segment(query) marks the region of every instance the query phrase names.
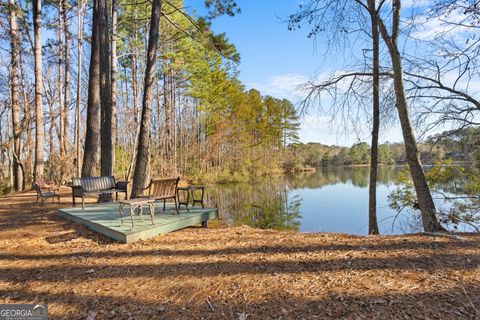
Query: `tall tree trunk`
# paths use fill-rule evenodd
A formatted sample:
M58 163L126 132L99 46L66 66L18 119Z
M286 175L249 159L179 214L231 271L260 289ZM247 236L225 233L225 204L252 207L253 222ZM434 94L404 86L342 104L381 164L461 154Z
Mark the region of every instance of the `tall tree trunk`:
M164 151L166 163L166 170L169 171L172 169L171 164L171 143L172 139L171 126L172 121L171 104L169 90L170 90L169 85L168 67L164 63L163 78L163 98L164 106L163 106L165 117L164 145Z
M19 68L20 50L19 33L17 21L17 12L18 8L15 4L14 0L9 0L10 20L11 59L10 77L11 95L12 133L13 131L13 159L12 163L13 185L14 189L17 191L23 190L24 185L23 178L23 168L20 160L21 152L21 133L22 133L20 121L19 83Z
M24 166L24 190L26 184L32 182L33 166L33 153L34 149L33 145L32 128L31 106L29 97L27 92L25 76L25 63L23 59L21 52L20 54L21 74L22 90L24 105L24 116L23 121L22 130L26 130L26 143L24 147L24 151L27 155L26 162L26 169Z
M70 37L68 17L67 15L68 11L68 0L62 0L63 7L62 11L63 17L63 22L64 32L63 30L64 38L64 51L65 73L65 77L64 100L64 117L63 124L64 122L63 133L64 144L63 148L65 153L68 153L69 141L69 119L70 97L70 80L71 76L70 69Z
M394 87L396 99L396 105L401 125L405 147L407 164L409 165L410 171L416 192L419 206L421 212L423 227L426 232L445 231L439 221L429 187L419 157L416 140L410 118L406 96L404 87L403 70L401 59L401 55L398 48L398 38L400 23L401 0L393 0L392 31L391 36L388 32L383 20L378 19L379 26L382 37L388 48L392 63L394 78Z
M93 7L92 34L91 55L90 60L89 77L86 130L85 145L82 170L82 176L96 176L96 167L98 160L99 139L100 113L100 43L99 15L103 13L100 13L98 7L98 2L102 0L95 0Z
M49 117L50 121L49 130L49 152L50 154L55 152L54 147L54 128L56 127L54 123L55 119L54 109L53 102L49 101L48 105L49 109Z
M79 0L77 6L78 4L78 45L77 50L78 50L77 85L76 102L75 125L75 138L76 160L76 176L81 176L81 163L80 159L81 153L81 139L80 135L81 117L81 112L82 78L83 51L83 21L84 0Z
M7 132L6 130L7 135L7 139L9 139L7 152L8 158L8 164L9 180L9 184L10 186L14 186L14 182L13 163L13 152L14 148L13 144L13 140L8 138L8 136L11 131L11 122L12 124L11 116L11 112L7 112Z
M111 100L113 119L112 127L113 139L114 143L118 143L118 134L117 101L117 34L117 0L112 0L112 14L111 43ZM112 166L115 167L115 156L113 156L113 162Z
M42 44L41 33L42 13L41 0L33 0L33 18L34 22L35 64L35 110L36 116L35 120L36 124L35 143L35 155L34 178L34 182L44 175L44 152L45 136L44 121L42 95L43 91L42 66Z
M64 124L65 116L64 100L63 89L64 84L63 73L64 63L63 40L64 42L63 35L64 24L63 17L63 9L65 0L60 0L58 6L58 24L57 28L58 36L58 96L59 123L59 129L58 133L59 139L59 147L61 159L64 162L66 151L64 147L64 138L65 122ZM63 178L64 166L60 166L60 171L61 179ZM49 155L52 157L52 154Z
M380 70L379 65L379 37L377 12L375 0L368 0L368 6L371 13L370 15L371 19L371 30L373 49L373 89L373 109L372 116L373 120L372 129L371 155L370 160L370 171L369 194L369 234L379 234L379 229L378 225L376 208L377 204L376 197L378 163L378 140L379 132L380 112L379 108L380 104L379 93Z
M101 176L113 176L113 159L112 122L111 83L110 73L111 71L110 64L111 60L110 53L110 12L107 0L98 0L98 10L100 15L99 28L100 26L99 35L100 39L99 42L102 47L102 51L100 69L100 83L101 105L101 127L100 131L101 139ZM108 194L101 197L102 201L107 201L111 200L111 195Z
M133 53L131 59L132 80L133 102L133 111L134 125L135 131L138 126L138 79L137 81L138 76L137 71L136 50L132 45Z
M159 25L161 14L162 0L153 0L148 42L147 58L145 71L144 94L142 104L142 112L135 168L133 177L132 198L138 197L137 196L145 185L147 173L147 169L149 160L150 144L150 128L152 104L153 82L155 78L156 54L157 54L159 34Z

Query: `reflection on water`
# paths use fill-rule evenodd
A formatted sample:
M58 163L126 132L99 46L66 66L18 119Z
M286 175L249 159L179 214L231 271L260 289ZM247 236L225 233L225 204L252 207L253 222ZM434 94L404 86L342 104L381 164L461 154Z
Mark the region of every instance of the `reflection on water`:
M297 194L293 194L287 187L285 177L280 176L278 177L257 179L251 183L240 183L223 185L219 185L209 189L207 195L209 205L215 206L220 209L220 218L225 221L230 225L248 225L261 228L270 228L280 230L299 230L301 223L301 199Z
M230 225L240 225L244 224L261 228L271 228L281 230L292 230L304 232L338 232L363 235L368 233L368 191L369 167L334 167L317 168L316 172L299 173L286 176L259 178L250 183L242 183L216 186L208 189L208 200L209 204L220 208L220 218ZM379 167L377 193L377 212L381 234L396 234L419 231L418 222L414 217L403 214L398 217L392 227L396 212L389 207L387 197L394 187L393 183L401 168L389 166Z

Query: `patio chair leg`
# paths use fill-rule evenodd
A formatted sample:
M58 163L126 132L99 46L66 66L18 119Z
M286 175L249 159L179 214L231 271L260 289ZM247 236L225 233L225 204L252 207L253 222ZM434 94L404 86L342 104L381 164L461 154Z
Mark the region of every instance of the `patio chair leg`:
M151 220L152 225L156 224L154 223L154 219L155 205L152 203L150 203L148 204L150 212Z
M119 213L121 221L121 224L119 225L123 226L124 221L123 220L123 213L122 215L124 204L120 204L119 207Z
M174 197L175 205L176 213L179 214L179 212L177 203L177 199L178 198Z
M163 199L163 211L165 211L166 207L166 199Z
M131 229L133 230L135 226L134 223L134 208L136 207L132 206L130 208L131 224Z
M72 197L73 207L76 207L75 197L72 193Z
M82 196L82 210L84 210L84 196Z

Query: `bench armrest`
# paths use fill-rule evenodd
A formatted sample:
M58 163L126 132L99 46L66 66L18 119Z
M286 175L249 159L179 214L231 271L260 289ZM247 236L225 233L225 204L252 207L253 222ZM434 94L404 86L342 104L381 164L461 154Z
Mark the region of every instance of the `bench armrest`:
M148 182L150 183L144 188L141 188L141 191L144 191L150 188L152 184L153 180L152 179Z
M84 193L83 187L81 186L71 186L72 190L72 195L75 197L82 197Z
M127 192L128 190L128 183L130 182L126 181L117 181L116 184L115 189L121 192Z

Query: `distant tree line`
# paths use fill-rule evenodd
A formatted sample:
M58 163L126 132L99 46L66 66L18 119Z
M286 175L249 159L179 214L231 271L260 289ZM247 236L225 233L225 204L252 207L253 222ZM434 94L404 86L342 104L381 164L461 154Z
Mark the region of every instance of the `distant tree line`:
M423 164L430 165L441 163L442 160L451 160L455 162L468 162L475 163L480 160L480 128L476 127L467 127L459 130L445 131L441 133L428 137L425 141L418 144L419 155ZM370 146L365 142L357 142L350 147L330 146L319 143L294 143L287 146L291 157L289 160L288 165L293 167L298 166L310 166L314 167L329 166L337 166L366 165L370 163ZM402 165L406 163L405 156L405 149L402 143L386 143L378 145L378 163L382 165Z

